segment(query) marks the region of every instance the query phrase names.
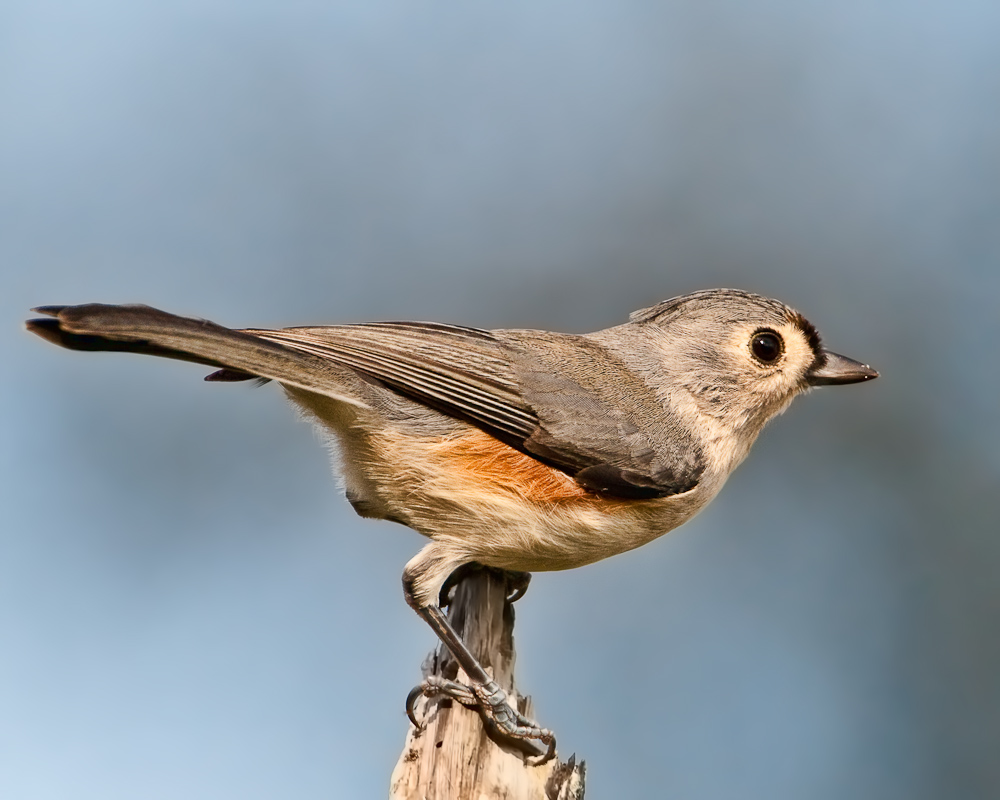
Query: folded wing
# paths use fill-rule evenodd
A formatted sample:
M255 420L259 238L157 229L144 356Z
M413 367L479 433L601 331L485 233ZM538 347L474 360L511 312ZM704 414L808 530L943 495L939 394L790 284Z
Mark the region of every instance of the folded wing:
M431 323L392 322L320 327L306 327L277 330L249 330L245 332L294 350L334 361L376 379L398 392L447 414L476 424L507 443L520 443L537 428L538 418L521 398L513 370L492 333L475 329Z
M605 497L635 499L663 497L694 488L702 471L700 453L639 378L583 337L533 332L489 331L432 323L395 322L272 330L232 330L207 321L180 317L145 306L51 306L35 309L49 318L28 321L28 330L69 349L127 351L185 360L222 368L209 379L232 380L260 377L364 405L344 384L352 374L374 379L399 394L474 425L521 452L571 475L585 488ZM670 434L651 437L650 431Z
M649 426L674 427L665 410L641 380L592 342L582 337L526 331L493 333L477 329L429 323L396 322L338 326L245 331L269 341L343 364L447 415L466 420L518 450L574 477L582 486L603 496L633 499L656 498L687 491L696 485L702 470L700 452L687 437L673 436L667 447L647 434Z

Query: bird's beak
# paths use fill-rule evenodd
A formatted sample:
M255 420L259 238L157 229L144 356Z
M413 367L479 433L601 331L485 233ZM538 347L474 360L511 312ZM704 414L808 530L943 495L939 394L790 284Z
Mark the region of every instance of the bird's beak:
M827 351L823 351L824 359L807 374L806 380L809 385L814 386L847 384L865 381L879 377L879 373L867 365L849 358Z

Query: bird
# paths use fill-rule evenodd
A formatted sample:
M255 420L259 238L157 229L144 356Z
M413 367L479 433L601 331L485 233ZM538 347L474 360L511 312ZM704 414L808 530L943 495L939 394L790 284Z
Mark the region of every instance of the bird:
M403 568L403 596L454 655L471 684L425 684L417 690L471 699L510 741L536 741L554 752L555 735L518 712L454 630L441 608L450 575L472 564L521 574L577 568L639 547L682 525L710 502L747 454L765 424L788 407L795 397L817 386L861 383L879 376L870 366L825 349L816 328L798 312L777 300L736 289L711 289L676 297L632 313L624 324L585 334L515 329L486 330L433 322L382 322L273 329L231 329L212 322L173 315L145 305L50 305L32 309L42 317L26 321L28 330L53 343L72 350L129 352L184 360L213 368L208 382L274 381L332 443L347 499L360 516L402 523L430 540Z

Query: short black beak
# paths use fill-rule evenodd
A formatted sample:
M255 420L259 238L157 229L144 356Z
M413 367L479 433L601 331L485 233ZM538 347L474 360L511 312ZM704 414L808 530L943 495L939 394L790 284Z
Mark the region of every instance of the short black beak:
M849 358L827 351L823 351L820 363L812 368L806 378L807 383L812 386L849 384L870 380L878 377L879 373L867 365Z

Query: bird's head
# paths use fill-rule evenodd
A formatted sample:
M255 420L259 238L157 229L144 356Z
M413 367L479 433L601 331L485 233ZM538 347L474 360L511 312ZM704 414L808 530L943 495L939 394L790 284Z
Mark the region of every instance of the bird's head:
M817 331L801 314L778 301L738 290L718 289L682 296L632 314L632 323L641 326L654 341L659 365L673 387L686 391L694 400L700 412L726 424L730 429L755 435L768 420L785 409L796 395L815 386L862 382L878 377L878 373L867 365L824 349Z

